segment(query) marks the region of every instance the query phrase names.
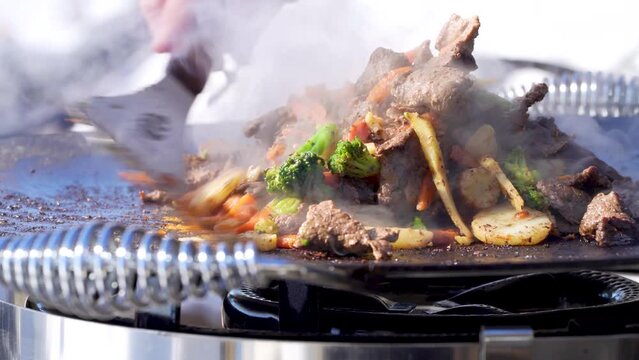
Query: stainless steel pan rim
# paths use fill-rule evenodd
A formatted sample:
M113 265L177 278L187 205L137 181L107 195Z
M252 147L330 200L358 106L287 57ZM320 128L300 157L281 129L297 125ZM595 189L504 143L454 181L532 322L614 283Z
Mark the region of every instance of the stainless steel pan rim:
M0 348L0 359L19 359L42 360L57 359L72 360L79 359L160 360L262 359L312 359L316 360L341 358L374 360L391 358L484 359L504 351L511 355L518 354L530 359L564 358L581 360L631 358L639 352L639 334L613 334L604 336L535 338L529 329L486 329L477 342L457 343L394 343L386 342L362 343L251 339L247 338L176 333L123 327L69 318L38 312L5 302L0 302L0 329L3 333Z

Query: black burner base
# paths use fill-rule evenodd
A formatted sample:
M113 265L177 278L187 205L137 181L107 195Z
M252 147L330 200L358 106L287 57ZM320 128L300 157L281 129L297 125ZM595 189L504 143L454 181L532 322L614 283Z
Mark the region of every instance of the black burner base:
M390 336L394 337L431 336L452 340L476 340L482 327L493 326L497 327L522 326L533 329L536 336L583 335L622 333L635 331L639 326L639 284L618 275L591 271L553 274L542 273L503 278L410 279L399 279L382 285L375 294L358 294L312 287L296 283L277 283L266 289L245 288L231 291L224 301L224 324L229 329L279 333L299 333L320 335Z

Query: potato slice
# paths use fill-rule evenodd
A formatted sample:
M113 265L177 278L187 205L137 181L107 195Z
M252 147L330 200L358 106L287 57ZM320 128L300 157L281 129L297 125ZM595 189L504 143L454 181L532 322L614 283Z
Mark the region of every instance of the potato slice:
M253 241L259 251L263 252L274 251L277 247L277 234L265 234L253 232L248 233L240 234L239 239L247 241Z
M465 150L476 158L479 158L485 156L495 157L498 151L498 147L495 135L495 129L490 125L483 125L473 133L466 143Z
M520 212L518 211L523 211L524 207L524 200L518 192L512 183L505 174L496 160L490 157L483 157L480 161L481 166L485 168L491 172L498 181L502 191L516 211Z
M394 242L390 243L393 250L411 249L416 249L421 248L428 247L433 245L433 239L434 235L433 232L424 229L402 228L396 228L399 232L398 239Z
M471 224L474 235L481 241L489 244L498 245L535 245L547 238L551 231L552 227L552 221L546 214L532 209L526 208L522 211L517 211L507 205L501 205L487 210L482 211L475 216Z
M460 192L465 203L477 209L486 209L496 205L499 200L500 194L500 187L498 182L490 171L481 167L464 170L460 176L459 179Z
M434 234L433 232L426 229L405 228L397 227L385 227L386 229L396 231L398 232L398 237L396 241L390 243L393 250L401 250L416 249L433 246ZM365 227L369 231L375 229L374 227Z

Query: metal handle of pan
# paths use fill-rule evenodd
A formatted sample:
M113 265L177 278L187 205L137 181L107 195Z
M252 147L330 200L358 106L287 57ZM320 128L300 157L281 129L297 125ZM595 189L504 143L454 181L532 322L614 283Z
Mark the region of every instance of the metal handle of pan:
M14 290L22 292L51 307L67 313L86 318L109 318L119 314L126 314L149 306L180 302L190 296L203 297L210 291L222 294L245 283L259 285L272 280L299 280L312 284L341 288L352 288L351 284L338 270L324 267L299 266L276 257L260 256L251 242L235 243L232 248L223 243L212 245L205 242L187 240L181 241L170 235L162 236L155 232L148 232L139 228L107 223L90 223L83 226L46 233L0 239L0 282Z
M548 115L578 115L606 118L639 116L639 78L635 77L628 80L622 76L615 76L611 74L584 72L567 72L551 79L546 78L542 81L548 84L549 90L544 100L537 104L531 109L533 113ZM500 95L511 100L522 95L529 89L525 86L518 88L511 88L500 90Z

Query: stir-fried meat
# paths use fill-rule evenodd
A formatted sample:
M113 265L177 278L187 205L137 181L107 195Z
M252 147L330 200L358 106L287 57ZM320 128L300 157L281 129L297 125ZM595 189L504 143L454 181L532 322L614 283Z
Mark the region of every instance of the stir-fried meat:
M592 196L598 192L610 189L611 183L609 178L603 174L594 166L590 166L578 174L551 179L541 180L537 183L537 187L546 197L549 203L550 209L557 221L557 227L560 233L567 234L576 233L588 206L592 200Z
M629 213L634 219L639 219L639 182L636 182L629 179L622 179L624 180L615 181L613 185L613 190L618 193L629 211Z
M297 234L301 226L305 221L308 208L305 204L300 204L300 210L296 214L290 215L280 215L275 217L274 220L277 225L278 229L278 235L286 235Z
M576 233L582 218L591 199L590 195L584 191L574 187L559 179L551 179L547 180L541 180L537 183L537 187L544 195L548 200L551 211L559 222L556 225L558 231L563 234Z
M593 195L602 191L610 189L612 184L610 178L600 172L598 167L594 166L590 166L578 174L572 176L566 177L566 180L570 185L585 191L590 194Z
M474 47L474 40L478 35L480 24L478 17L476 16L466 19L454 14L442 29L435 44L435 48L440 51L435 61L441 66L457 65L468 70L474 70L478 68L472 54Z
M624 179L616 170L595 156L592 152L577 144L566 134L557 128L554 119L542 117L528 122L524 130L516 133L507 133L495 126L496 131L503 131L497 139L503 147L512 148L519 146L524 148L534 167L539 169L543 176L551 177L580 171L590 166L596 166L600 172L612 181ZM549 168L554 162L559 161L564 166L560 169Z
M415 136L413 130L408 126L403 127L395 129L387 135L390 138L377 148L377 154L380 156L389 151L396 149L401 148L407 143L410 138Z
M315 205L310 205L305 221L300 228L298 233L299 241L293 246L329 251L339 255L346 255L350 254L357 255L373 252L375 259L381 259L388 258L390 253L390 245L386 240L376 239L371 239L369 232L360 222L354 219L348 214L337 208L332 201L328 200Z
M355 204L373 204L377 202L377 192L374 187L374 183L365 179L359 179L346 177L341 180L339 191L343 198Z
M394 242L398 239L399 235L399 230L383 227L375 227L368 230L368 233L371 239L388 241L389 242Z
M434 57L431 51L430 46L430 40L426 40L417 50L414 61L414 66L418 66L426 64L426 63Z
M517 142L529 152L531 157L536 158L547 158L556 155L566 147L571 141L570 137L557 128L554 119L542 117L534 121L528 122L524 131L517 133L513 138L513 142Z
M461 101L464 94L472 85L472 81L464 71L454 67L445 67L433 65L429 63L416 69L406 77L405 81L399 83L393 88L391 92L394 97L393 106L406 111L442 113L455 106Z
M297 121L296 117L293 114L288 107L281 107L267 113L260 117L254 120L245 127L244 132L245 136L250 137L254 137L265 145L270 146L275 140L282 128Z
M399 128L394 136L379 147L378 152L381 164L380 179L378 194L378 202L391 208L396 216L401 217L412 213L415 209L420 187L427 170L427 166L423 158L419 142L411 127Z
M514 104L514 109L509 113L508 117L514 125L515 129L520 130L524 128L528 122L529 119L528 110L531 106L543 100L548 91L548 86L543 83L538 84L534 84L528 92L522 97L515 99Z
M534 84L525 95L511 102L475 85L469 72L478 67L472 53L480 25L478 17L462 18L454 14L441 31L435 43L438 54L434 57L428 41L405 54L378 47L371 55L368 64L356 84L337 90L328 90L322 86L308 88L302 98L259 119L248 127L246 133L270 145L274 141L287 146L280 154L289 154L305 137L293 128L333 120L349 138L356 135L375 146L381 168L378 175L363 179L352 179L341 173L340 178L326 177L327 183L336 188L330 197L344 202L344 206L374 204L388 212L389 225L396 226L399 219L405 224L414 217L417 206L429 221L443 209L441 199L432 201L427 165L419 140L405 118L405 112L431 115L437 137L437 149L456 161L442 168L453 180L466 168L479 166L481 156L487 155L504 161L515 154L521 154L521 160L509 162L508 176L532 208L547 208L558 232L571 237L579 233L593 238L600 244L623 244L638 233L634 217L639 214L639 185L631 182L559 129L552 118L530 118L529 108L544 99L548 91L546 84ZM275 219L281 234L299 234L297 246L330 251L339 255L373 253L376 258L386 257L389 241L394 241L397 233L383 228L367 228L328 200L292 216L280 216ZM366 219L366 224L375 224L360 213L357 219ZM629 211L624 208L619 197L628 205ZM473 209L468 208L467 216L473 216ZM376 118L366 117L370 111ZM540 214L549 222L546 214Z
M171 202L171 199L166 191L158 190L154 190L150 192L140 191L139 194L140 198L143 203L158 204L167 204Z
M357 100L348 111L343 118L343 122L340 124L344 127L347 128L358 120L364 118L367 113L373 108L373 105L364 99L365 100Z
M618 194L613 191L608 194L601 193L597 194L589 205L581 223L579 229L580 234L588 238L594 239L598 245L603 246L624 245L637 242L637 237L639 233L636 221L630 216L624 207Z
M364 71L355 84L356 88L356 93L359 95L365 95L390 71L394 69L410 65L410 64L406 56L402 53L398 53L388 49L379 47L371 55L368 63Z

